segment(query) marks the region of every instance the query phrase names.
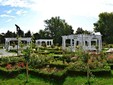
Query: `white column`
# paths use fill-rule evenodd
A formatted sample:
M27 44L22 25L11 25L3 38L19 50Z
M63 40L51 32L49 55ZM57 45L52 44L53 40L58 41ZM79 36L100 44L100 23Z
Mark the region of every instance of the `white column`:
M47 43L47 41L45 41L47 47L48 46L49 46Z
M8 43L8 50L10 50L10 40Z
M76 40L74 38L74 50L76 50Z
M51 45L53 45L53 39L51 42Z
M89 39L88 42L88 50L92 49L91 48L91 39Z
M71 50L72 52L72 39L70 39Z
M62 39L62 48L64 51L66 47L65 40L66 40L63 36Z
M100 37L98 41L100 42L98 42L99 46L98 48L99 52L102 50L102 41Z

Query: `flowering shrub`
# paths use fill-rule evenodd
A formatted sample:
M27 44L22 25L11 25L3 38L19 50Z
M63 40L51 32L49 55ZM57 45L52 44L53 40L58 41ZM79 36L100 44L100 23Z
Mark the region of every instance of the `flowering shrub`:
M11 64L7 64L6 69L8 70L12 69L12 65Z
M18 67L22 67L21 68L25 67L25 64L23 62L19 62L18 65Z
M113 55L108 55L107 60L109 63L113 63Z

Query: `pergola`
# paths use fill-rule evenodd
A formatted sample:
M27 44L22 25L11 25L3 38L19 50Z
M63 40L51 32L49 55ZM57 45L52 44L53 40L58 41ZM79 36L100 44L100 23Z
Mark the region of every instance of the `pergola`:
M77 47L78 46L79 46L84 50L93 51L97 51L95 50L101 51L102 49L102 43L101 34L99 33L94 33L96 34L86 35L86 34L72 35L62 36L62 48L63 50L76 51ZM70 40L70 46L68 47L66 47L66 41L67 39Z
M43 45L44 42L46 46L49 47L52 45L53 45L53 39L39 39L37 40L36 41L36 45L40 46L39 47Z
M26 48L26 46L30 44L31 40L31 38L19 38L19 40L19 41L18 41L18 39L16 38L5 38L5 48L6 50L10 50L19 48L19 45L15 45L14 47L10 45L11 40L12 41L13 41L17 42L16 41L19 43L20 40L21 41L26 41L27 43L27 45L23 47Z

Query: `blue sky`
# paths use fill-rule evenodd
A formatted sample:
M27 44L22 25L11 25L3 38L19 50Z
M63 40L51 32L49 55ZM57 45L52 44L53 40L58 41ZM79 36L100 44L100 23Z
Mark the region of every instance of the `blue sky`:
M93 23L95 23L98 19L98 15L103 12L113 12L113 1L111 0L0 0L0 33L5 32L7 32L7 30L14 31L16 31L15 24L19 25L23 31L24 30L26 32L29 30L31 30L31 32L37 32L41 29L44 29L44 20L49 19L52 17L59 16L60 16L61 19L65 19L68 24L72 26L75 31L78 27L82 27L84 30L93 31Z

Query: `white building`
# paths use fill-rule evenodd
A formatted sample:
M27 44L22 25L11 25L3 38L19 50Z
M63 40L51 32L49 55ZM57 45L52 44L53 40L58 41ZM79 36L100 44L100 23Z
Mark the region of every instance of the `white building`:
M43 45L44 44L48 47L52 46L53 44L53 39L39 39L37 40L36 41L36 45L40 46L39 47Z
M62 36L62 48L63 50L76 51L77 48L75 47L79 46L84 50L93 51L97 51L95 50L101 51L102 49L102 43L101 34L99 33L94 33L96 34L86 35L86 34L72 35ZM71 45L67 47L66 45L66 43L67 45L66 40L69 40L71 42L69 44Z
M20 45L16 45L19 44L19 41L23 41L27 43L27 45L22 48L26 48L28 44L29 45L31 41L31 38L19 38L19 40L16 38L5 38L5 49L9 51L10 50L20 49L19 48ZM16 44L13 46L12 47L11 42L17 42L17 44Z

